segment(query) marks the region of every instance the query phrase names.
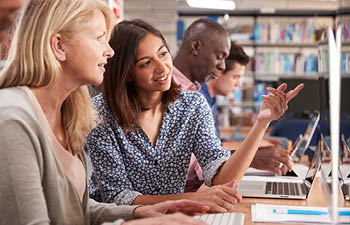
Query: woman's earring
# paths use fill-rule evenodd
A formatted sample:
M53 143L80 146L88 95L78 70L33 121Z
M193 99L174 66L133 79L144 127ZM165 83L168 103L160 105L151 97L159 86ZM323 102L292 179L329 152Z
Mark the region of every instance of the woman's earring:
M58 60L61 61L65 61L65 57L63 56L59 56Z

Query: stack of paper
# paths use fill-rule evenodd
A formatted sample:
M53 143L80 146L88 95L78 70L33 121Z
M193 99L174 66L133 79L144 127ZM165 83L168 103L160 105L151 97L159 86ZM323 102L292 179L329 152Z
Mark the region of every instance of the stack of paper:
M292 222L301 223L318 223L316 224L325 223L331 223L331 219L326 207L313 207L291 206L278 205L262 204L257 204L251 206L252 214L252 222L282 222L288 223ZM349 215L350 208L339 208L340 215L338 220L342 223L346 223L350 224L350 213Z

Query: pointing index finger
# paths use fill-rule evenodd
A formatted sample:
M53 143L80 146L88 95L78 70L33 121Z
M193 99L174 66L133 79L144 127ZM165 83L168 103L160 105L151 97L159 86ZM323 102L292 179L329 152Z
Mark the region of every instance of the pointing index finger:
M277 90L283 91L284 92L287 88L287 84L286 83L282 83L282 84L278 86Z
M303 83L302 83L297 86L297 87L290 91L286 94L287 96L287 102L288 102L298 95L299 92L303 89L304 85Z

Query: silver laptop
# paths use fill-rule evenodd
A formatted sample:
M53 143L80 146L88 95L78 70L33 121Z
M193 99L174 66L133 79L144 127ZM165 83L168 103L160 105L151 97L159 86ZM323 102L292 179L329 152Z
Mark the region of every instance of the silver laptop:
M307 174L304 178L296 178L274 177L270 177L258 178L255 180L245 179L243 178L238 185L238 190L242 196L247 197L275 198L288 199L306 199L310 190L317 171L319 170L321 164L320 143L316 147L312 161L310 164Z
M350 175L346 174L343 174L340 168L340 163L339 165L339 176L341 188L344 196L345 201L346 200L350 200ZM348 144L346 140L345 139L344 135L342 135L342 140L344 149L343 154L343 156L346 154L346 159L350 155L350 149ZM342 157L343 163L345 157L343 157ZM347 161L345 162L350 162L348 161L346 160Z
M198 216L193 216L196 218L200 219L205 222L209 225L243 225L244 223L244 213L232 212L230 213L223 213L209 214L205 214Z
M344 178L341 171L340 166L338 169L338 177L340 186L345 200L350 200L350 179L348 178ZM327 179L328 187L331 191L332 187L331 184L331 180L326 178ZM330 178L331 174L332 173L328 174L328 178Z
M318 125L320 118L320 113L317 112L312 118L307 127L304 133L301 144L300 145L296 152L296 154L294 154L292 158L294 162L300 162L301 159L305 152L308 148L310 144L315 131Z
M340 165L341 163L339 161L338 166L338 177L340 186L342 190L343 195L345 200L350 200L350 178L345 176L347 175L345 173L344 175L340 167ZM330 167L331 163L331 162L328 164L323 164L322 167L323 168L322 171L324 171L325 175L326 178L330 178L332 174L332 168ZM349 153L349 147L346 141L345 140L344 136L342 136L342 140L344 148L344 151L348 151ZM328 149L328 151L331 151L327 143L323 137L324 136L321 136L321 140ZM329 179L327 179L328 184L328 188L331 189L331 180Z
M325 139L323 134L321 134L321 139L323 144L321 146L322 157L322 161L330 161L331 159L331 150L326 140Z
M342 155L342 162L350 162L350 148L346 140L344 135L342 135L343 150Z
M350 200L350 183L342 183L341 187L343 195L345 200Z

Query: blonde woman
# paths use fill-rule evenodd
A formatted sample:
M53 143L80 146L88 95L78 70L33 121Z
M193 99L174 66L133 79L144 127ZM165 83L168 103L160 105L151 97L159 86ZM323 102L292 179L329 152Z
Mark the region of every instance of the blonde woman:
M161 216L166 213L182 211L191 214L197 212L205 212L208 208L202 204L190 201L176 201L142 207L132 206L117 206L113 204L102 204L89 199L86 178L86 163L83 149L87 132L94 126L86 84L100 84L103 79L104 67L108 60L114 53L107 42L114 22L112 15L106 4L99 0L29 0L23 12L11 47L8 61L0 76L0 166L1 170L0 183L0 224L98 224L115 221L115 225L134 218L151 217L146 219L127 222L124 224L201 224L201 222L191 217L180 214Z

